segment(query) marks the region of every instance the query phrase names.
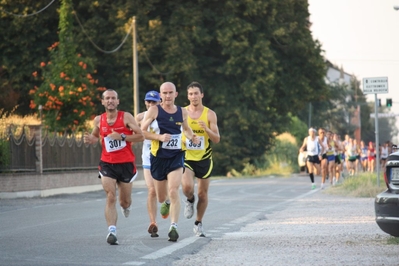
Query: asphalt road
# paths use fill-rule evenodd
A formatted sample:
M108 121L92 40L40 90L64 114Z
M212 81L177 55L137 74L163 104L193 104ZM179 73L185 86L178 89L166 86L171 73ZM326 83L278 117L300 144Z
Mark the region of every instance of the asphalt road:
M195 254L212 240L220 238L227 233L237 232L244 226L264 219L267 214L285 209L290 203L313 193L310 189L310 182L308 176L293 176L289 178L278 178L270 177L247 179L216 179L212 181L209 193L210 202L203 222L206 238L195 237L192 231L195 216L189 220L183 217L183 202L178 227L180 237L176 244L168 241L169 220L158 217L159 238L151 238L147 231L149 221L146 209L146 189L142 181L135 183L132 194L133 202L130 218L123 217L118 206L119 221L117 225L119 246L111 246L106 243L107 228L104 217L105 196L103 191L66 195L62 195L45 198L17 199L0 200L0 265L167 265L171 265L187 254Z

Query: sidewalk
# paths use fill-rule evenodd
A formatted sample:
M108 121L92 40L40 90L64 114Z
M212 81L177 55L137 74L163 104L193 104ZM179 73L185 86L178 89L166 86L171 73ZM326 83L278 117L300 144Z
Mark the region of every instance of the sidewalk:
M266 215L265 219L246 226L239 231L226 234L221 238L214 239L199 252L195 254L186 255L180 260L172 264L176 266L192 265L275 265L398 265L398 257L399 245L387 244L391 237L380 230L375 221L374 198L351 198L326 194L327 189L322 191L317 189L313 194L294 202L289 203L283 211L275 211Z

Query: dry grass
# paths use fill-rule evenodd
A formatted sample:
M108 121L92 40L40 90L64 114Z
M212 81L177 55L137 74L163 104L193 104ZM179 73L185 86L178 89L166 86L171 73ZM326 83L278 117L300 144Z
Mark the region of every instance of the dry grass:
M380 186L377 185L377 177L375 173L371 174L372 173L362 173L355 176L350 177L346 177L342 183L326 191L326 193L346 196L361 197L374 197L378 194L386 190L386 186L382 174L380 176Z
M4 109L0 109L0 136L6 134L7 130L11 129L12 133L18 135L20 135L24 126L29 125L38 125L40 124L40 120L38 119L36 115L21 116L13 114L13 111L9 112L5 112Z
M0 109L0 136L6 136L6 134L10 129L13 135L19 136L22 132L25 126L25 130L30 131L26 126L31 125L40 125L40 120L37 115L34 114L25 116L20 116L13 113L13 111L9 112L5 112L4 109ZM85 128L87 128L89 132L92 130L93 124L92 120L90 120L85 122ZM84 133L80 132L76 132L77 137L81 136Z
M292 167L288 164L280 162L277 159L275 155L274 158L271 158L269 167L261 172L261 175L271 175L286 176L290 176L293 172L293 171Z
M292 143L292 144L297 145L296 140L296 138L292 135L289 133L284 133L279 135L275 138L281 141Z
M13 114L13 110L9 113L4 111L4 109L0 109L0 120L1 130L4 126L15 125L19 126L26 125L39 125L40 121L37 117L37 115L29 115L22 117L18 115Z

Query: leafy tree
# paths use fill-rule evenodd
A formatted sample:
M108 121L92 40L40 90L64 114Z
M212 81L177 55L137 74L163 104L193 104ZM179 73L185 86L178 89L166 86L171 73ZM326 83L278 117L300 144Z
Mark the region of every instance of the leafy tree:
M217 173L224 173L233 168L240 170L248 162L252 163L273 145L275 134L286 131L291 120L289 113L301 108L310 100L316 100L325 94L326 87L324 83L325 65L322 58L319 44L313 41L309 29L307 1L261 1L255 2L227 1L157 1L145 18L141 18L138 30L141 42L141 63L145 62L144 51L146 56L152 59L152 64L168 74L161 74L150 67L141 65L140 71L143 83L158 87L162 81L171 80L181 89L178 104L187 104L185 86L193 80L201 82L205 88L204 104L215 110L218 115L222 142L214 147Z
M95 1L81 1L73 0L73 7L81 21L85 34L76 19L72 22L74 42L93 64L98 71L91 76L100 83L117 90L122 100L121 109L130 109L132 104L132 64L131 38L116 53L104 53L95 48L88 38L105 50L115 49L129 30L132 16L137 16L140 96L149 90L158 89L162 82L171 81L176 84L180 94L176 104L183 105L188 104L185 86L195 79L205 86L205 104L217 112L222 139L220 144L214 146L215 174L223 174L233 168L240 170L245 165L256 161L274 144L276 134L290 130L291 118L290 113L295 114L307 107L308 102L316 102L327 101L329 96L328 90L324 82L325 64L321 56L320 44L312 39L309 28L307 4L307 0L268 0L264 1L226 0L219 1L207 0L185 1L181 0ZM61 72L53 73L52 77L58 77ZM63 84L53 83L58 88ZM73 75L64 71L69 78ZM55 31L50 34L54 40ZM89 66L89 60L83 60Z
M57 33L58 17L56 10L58 6L56 1L46 9L36 15L32 15L37 11L42 9L49 4L49 0L34 0L12 1L0 0L0 60L0 104L7 112L16 109L14 113L24 115L30 113L29 103L31 98L28 92L33 87L34 81L32 74L34 70L47 55L47 48L58 39Z
M36 109L38 104L42 105L43 111L43 118L47 127L52 130L74 130L83 124L93 113L93 100L97 97L94 84L98 83L87 71L88 61L78 55L71 28L72 26L72 17L71 0L61 0L59 27L60 28L59 37L60 41L54 44L49 48L51 61L41 63L42 71L41 83L40 87L35 87L30 93L34 95L34 100L31 101L31 108ZM33 76L37 76L36 71Z
M289 126L289 133L293 135L295 137L297 146L301 146L303 142L303 140L308 134L308 129L307 125L296 116L292 116L291 114L291 122Z

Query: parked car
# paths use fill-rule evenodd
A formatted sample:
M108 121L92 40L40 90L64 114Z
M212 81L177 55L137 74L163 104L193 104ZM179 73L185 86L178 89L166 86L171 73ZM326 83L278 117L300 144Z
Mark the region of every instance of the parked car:
M388 157L386 162L386 166L384 172L384 178L387 188L387 190L377 195L375 199L375 207L376 221L381 230L395 237L399 237L399 152L396 145L393 145L392 150L393 151Z

